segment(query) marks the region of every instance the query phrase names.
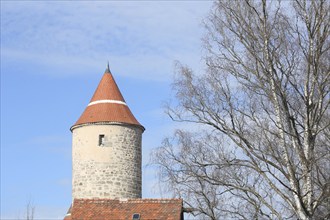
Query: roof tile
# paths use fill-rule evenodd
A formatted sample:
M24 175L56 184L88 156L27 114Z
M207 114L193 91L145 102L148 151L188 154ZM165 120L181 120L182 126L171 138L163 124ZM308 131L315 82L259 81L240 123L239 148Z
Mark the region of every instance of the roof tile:
M105 219L110 220L127 220L132 219L133 214L137 213L141 215L140 220L179 220L183 219L182 214L183 210L182 203L183 203L182 199L129 199L125 200L111 199L75 199L71 211L71 220L78 220L96 219L101 220Z
M71 130L80 125L102 122L114 122L123 123L140 126L144 129L142 125L138 122L126 104L124 99L111 73L106 71L103 76L97 88L94 93L93 97L91 98L90 103L86 108L80 117L77 121L71 128Z

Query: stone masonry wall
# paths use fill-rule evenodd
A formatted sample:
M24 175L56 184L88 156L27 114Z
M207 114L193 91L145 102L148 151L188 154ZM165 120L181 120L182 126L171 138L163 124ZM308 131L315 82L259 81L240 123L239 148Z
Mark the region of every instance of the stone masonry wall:
M73 164L72 177L72 194L73 198L138 198L142 197L141 188L142 184L141 167L141 145L142 129L134 126L110 124L111 125L89 125L76 128L73 131L72 159ZM99 135L104 135L104 143L99 147Z

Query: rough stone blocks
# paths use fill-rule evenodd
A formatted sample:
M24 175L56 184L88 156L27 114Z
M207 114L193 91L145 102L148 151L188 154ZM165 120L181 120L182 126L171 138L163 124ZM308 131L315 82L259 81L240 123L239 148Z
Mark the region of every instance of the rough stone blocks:
M141 167L141 142L143 130L140 127L122 124L93 124L79 127L73 130L72 159L73 166L72 191L73 198L109 198L113 199L118 198L141 198L141 188L142 184Z

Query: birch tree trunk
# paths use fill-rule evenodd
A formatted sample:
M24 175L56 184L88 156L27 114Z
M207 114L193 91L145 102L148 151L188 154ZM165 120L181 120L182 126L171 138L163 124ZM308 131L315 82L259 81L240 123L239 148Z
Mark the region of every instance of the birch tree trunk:
M153 155L153 162L159 166L159 178L168 186L168 190L183 198L187 207L202 218L219 219L330 219L330 76L329 1L324 0L306 1L302 0L290 1L223 1L215 2L211 12L205 22L207 33L204 40L206 69L205 73L195 73L188 67L178 63L176 78L173 85L178 105L168 105L167 112L173 120L198 124L199 132L177 130L173 137L165 138L161 147L157 148Z

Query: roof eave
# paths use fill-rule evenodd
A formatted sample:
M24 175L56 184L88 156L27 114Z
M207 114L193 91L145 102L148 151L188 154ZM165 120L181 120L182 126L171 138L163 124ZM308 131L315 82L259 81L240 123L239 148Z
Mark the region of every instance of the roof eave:
M73 125L70 129L70 130L72 133L74 129L85 126L94 125L121 125L137 127L141 129L143 133L145 130L144 126L138 124L134 124L122 122L108 121L101 121L99 122L90 122L86 123L78 124Z

